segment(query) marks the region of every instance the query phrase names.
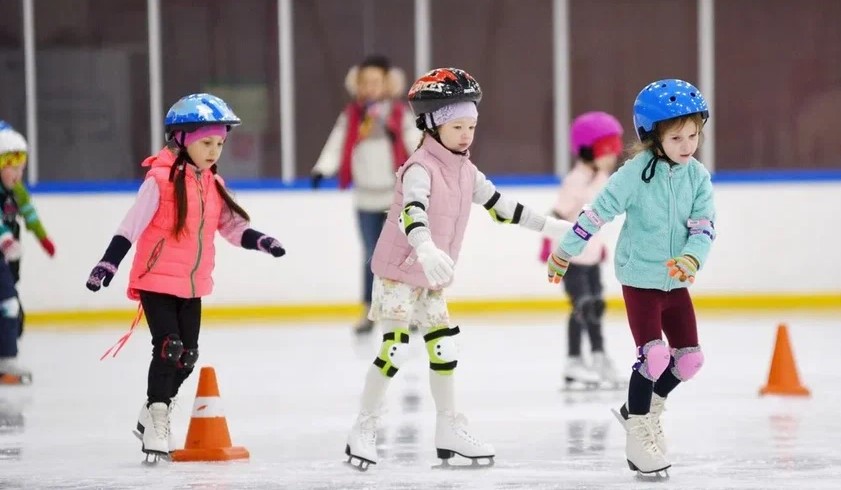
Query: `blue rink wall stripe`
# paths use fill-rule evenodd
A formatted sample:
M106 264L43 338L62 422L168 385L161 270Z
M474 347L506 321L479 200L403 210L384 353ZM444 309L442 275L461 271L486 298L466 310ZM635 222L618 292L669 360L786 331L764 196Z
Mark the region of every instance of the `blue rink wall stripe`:
M841 170L812 170L790 169L792 170L726 171L716 172L712 181L717 184L759 184L841 182ZM101 193L135 193L140 186L141 180L128 180L126 181L88 181L42 182L30 188L32 192L38 194L78 194ZM236 191L301 191L310 189L309 177L297 179L291 183L285 183L278 179L255 179L243 180L231 179L227 180L228 187ZM557 186L561 180L553 175L498 175L489 177L497 186ZM321 185L321 189L334 189L338 188L336 179L325 179Z

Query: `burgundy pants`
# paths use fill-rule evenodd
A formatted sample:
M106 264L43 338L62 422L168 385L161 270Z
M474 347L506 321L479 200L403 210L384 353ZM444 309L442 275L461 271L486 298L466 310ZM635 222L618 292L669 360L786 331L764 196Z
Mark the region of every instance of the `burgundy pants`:
M665 334L670 348L684 348L698 345L697 325L693 306L687 288L676 289L668 292L654 289L643 289L623 285L622 287L630 329L637 347L643 346L650 341L662 338L661 332Z

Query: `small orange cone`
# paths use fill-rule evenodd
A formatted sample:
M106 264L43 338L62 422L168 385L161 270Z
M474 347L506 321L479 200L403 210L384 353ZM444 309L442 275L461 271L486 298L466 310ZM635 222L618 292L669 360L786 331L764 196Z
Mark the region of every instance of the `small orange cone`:
M200 376L191 419L188 430L184 449L172 452L172 461L225 461L239 459L248 459L250 455L247 449L243 447L233 447L222 407L215 371L212 367L203 367L200 372Z
M768 381L767 385L760 390L761 395L771 394L780 395L809 396L810 394L809 390L801 385L789 339L787 327L784 323L778 326L775 348L770 369Z

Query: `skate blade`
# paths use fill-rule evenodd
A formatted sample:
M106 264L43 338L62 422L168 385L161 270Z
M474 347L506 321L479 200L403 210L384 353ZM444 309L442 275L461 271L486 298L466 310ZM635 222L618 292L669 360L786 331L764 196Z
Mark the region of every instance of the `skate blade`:
M668 471L671 465L669 465L659 469L647 472L642 471L628 459L627 461L630 469L635 472L635 478L640 481L651 482L659 482L669 480L670 477Z
M141 463L148 466L152 466L158 463L158 460L171 461L171 453L164 453L156 451L147 451L143 445L141 449L146 456L146 460ZM142 443L143 437L141 433L137 430L133 430L132 432L138 440Z
M344 462L344 464L358 471L362 472L366 472L372 464L374 465L377 463L367 459L351 454L350 450L349 445L346 445L345 453L348 457L347 461Z
M495 455L481 456L466 456L455 451L447 450L437 449L437 455L441 462L439 465L433 465L431 469L458 470L475 470L493 467L495 463ZM450 460L455 454L471 461L471 464L451 464Z

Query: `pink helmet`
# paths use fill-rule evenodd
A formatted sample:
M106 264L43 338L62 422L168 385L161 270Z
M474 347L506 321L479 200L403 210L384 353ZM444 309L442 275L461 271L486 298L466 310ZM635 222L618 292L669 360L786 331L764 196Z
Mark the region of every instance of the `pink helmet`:
M617 119L608 113L597 111L583 113L573 120L571 128L571 149L576 156L583 156L581 153L582 148L592 148L597 141L608 136L617 136L621 138L623 134L623 128Z

